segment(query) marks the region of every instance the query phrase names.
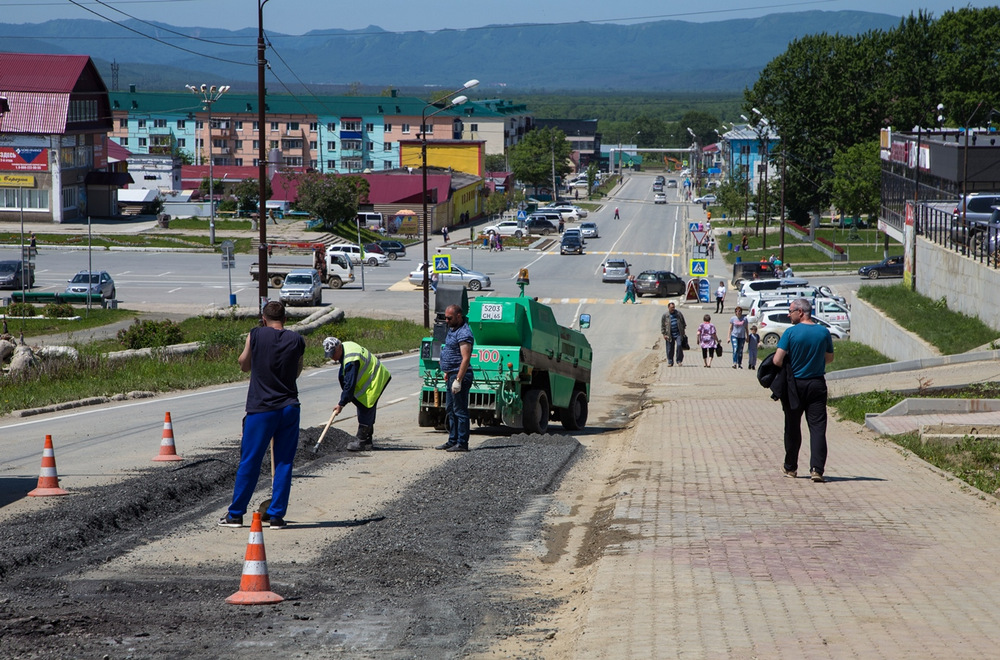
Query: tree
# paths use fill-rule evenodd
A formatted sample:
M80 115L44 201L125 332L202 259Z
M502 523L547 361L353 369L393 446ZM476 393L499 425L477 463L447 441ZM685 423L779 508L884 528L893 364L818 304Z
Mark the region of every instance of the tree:
M588 192L588 197L592 196L592 192L593 192L599 171L597 163L592 161L588 166L586 173L587 174Z
M502 154L486 154L484 161L484 167L487 172L502 172L507 171L507 166L506 155L501 153Z
M365 178L358 176L324 174L313 172L293 175L297 183L298 207L323 220L325 226L329 228L339 222L352 220L356 217L360 203L368 201L369 183Z
M258 210L259 204L259 183L257 179L250 178L246 178L236 184L232 188L232 193L236 198L239 210L245 212L253 212ZM269 180L265 180L265 194L267 199L272 198L272 192Z
M834 174L832 188L832 203L846 215L855 217L865 214L876 217L880 208L881 168L879 154L879 143L874 140L853 145L836 153L833 160Z
M571 145L566 140L565 134L562 130L546 127L528 132L518 144L510 148L509 163L516 179L525 184L537 188L547 184L551 185L553 166L556 176L562 177L570 171L569 159L571 152Z
M211 189L216 194L221 194L223 190L223 179L215 179L210 189L209 177L205 176L201 181L199 187L200 192L205 195L208 195Z

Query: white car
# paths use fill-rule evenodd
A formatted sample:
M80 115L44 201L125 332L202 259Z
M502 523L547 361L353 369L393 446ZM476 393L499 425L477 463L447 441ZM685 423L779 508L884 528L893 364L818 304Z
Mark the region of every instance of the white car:
M584 238L599 238L599 232L597 223L593 222L584 222L580 224L580 230Z
M717 200L717 196L714 194L708 194L698 197L694 198L693 202L697 204L714 204Z
M363 263L369 266L378 266L387 265L389 261L388 257L384 254L380 253L363 251L361 247L353 244L334 244L328 248L328 252L333 253L341 253L348 257L353 265L357 265Z
M757 322L761 345L769 347L776 347L783 332L793 325L787 309L783 310L774 310L762 312ZM838 326L833 325L813 316L813 320L816 324L827 328L834 339L843 339L849 337L849 333Z
M667 202L666 196L663 192L659 192L654 194L654 204L666 204Z
M625 259L617 258L608 258L602 265L602 282L623 282L628 279L630 272L630 265Z
M576 220L588 217L588 211L576 205L568 204L551 204L537 210L540 212L560 212L566 220Z
M523 228L518 220L503 221L495 225L485 227L483 233L490 235L512 236L518 238L527 235L528 231L524 226Z

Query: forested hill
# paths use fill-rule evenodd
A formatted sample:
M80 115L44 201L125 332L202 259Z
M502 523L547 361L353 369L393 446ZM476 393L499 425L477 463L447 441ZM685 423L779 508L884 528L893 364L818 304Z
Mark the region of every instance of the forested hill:
M339 86L321 90L340 94L348 84L357 89L393 87L456 86L473 77L482 81L482 89L629 91L739 91L753 83L761 69L798 37L819 33L854 35L897 27L901 19L889 15L854 11L810 11L704 23L660 21L629 25L579 23L555 25L498 25L475 29L396 33L372 27L356 31L324 29L297 36L268 33L273 49L267 56L277 80L268 81L272 92L299 88L299 81L312 86ZM181 89L190 81L213 80L249 90L256 78L256 29L235 31L167 26L160 30L132 20L122 24L161 41L146 38L113 23L80 19L57 20L31 26L0 23L0 48L6 51L89 54L111 87L110 61L120 64L120 88L134 83L141 89ZM167 31L198 37L192 40Z

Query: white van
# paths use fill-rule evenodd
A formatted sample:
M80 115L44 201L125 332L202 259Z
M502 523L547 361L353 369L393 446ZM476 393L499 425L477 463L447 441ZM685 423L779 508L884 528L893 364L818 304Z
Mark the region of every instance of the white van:
M809 286L808 281L800 278L784 278L778 279L744 280L740 286L737 304L745 310L749 309L750 304L756 299L761 297L764 292L775 291L781 289L786 289L788 290L805 288ZM781 297L785 297L783 293Z
M370 230L376 231L385 228L383 214L374 212L358 212L356 218L358 224Z
M388 264L388 259L385 254L370 252L363 252L361 248L354 244L333 244L328 249L328 253L339 253L343 254L349 258L352 264L356 265L362 263L362 253L364 256L364 264L371 266L379 266Z

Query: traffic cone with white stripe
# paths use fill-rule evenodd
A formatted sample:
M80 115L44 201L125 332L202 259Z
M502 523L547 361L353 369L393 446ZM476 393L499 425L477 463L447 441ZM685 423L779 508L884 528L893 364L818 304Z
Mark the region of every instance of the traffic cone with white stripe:
M225 601L230 604L255 605L260 604L273 604L281 602L285 599L270 590L269 580L263 538L263 531L260 513L254 511L239 591L228 597Z
M172 426L171 416L170 412L166 412L159 454L151 460L156 461L179 461L184 459L176 454Z
M57 474L53 445L51 435L46 435L41 463L41 469L36 489L29 492L27 496L60 496L69 494L67 491L59 487L59 480Z

